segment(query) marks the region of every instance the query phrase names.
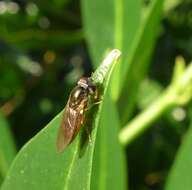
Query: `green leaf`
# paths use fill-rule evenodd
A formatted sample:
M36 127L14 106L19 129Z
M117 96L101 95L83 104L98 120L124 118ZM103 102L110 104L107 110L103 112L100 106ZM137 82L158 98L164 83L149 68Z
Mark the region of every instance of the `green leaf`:
M102 110L103 104L107 98L105 95L108 85L111 71L107 75L106 80L104 88L103 100L99 106L99 109L95 117L92 122L93 126L91 136L92 142L84 145L84 147L80 146L81 135L80 134L66 150L61 154L56 153L55 141L56 141L57 130L60 125L61 121L61 113L57 116L42 130L25 145L21 150L14 161L5 181L2 187L2 190L8 190L13 189L17 190L24 189L32 190L37 189L57 190L64 189L71 189L78 190L85 189L90 189L92 170L93 155L96 135L97 130L99 122L101 115L100 111ZM98 75L103 73L98 71ZM88 125L83 127L89 127Z
M184 138L181 146L178 152L175 160L172 167L170 174L169 174L165 190L179 190L183 189L187 190L191 190L192 186L192 182L191 178L192 174L192 161L191 156L192 138L192 122L191 122L189 130Z
M11 163L16 154L16 150L15 145L13 141L13 138L10 131L9 126L5 118L0 113L0 177L3 179L5 177Z
M126 168L125 156L123 152L122 148L119 144L118 138L117 137L120 125L116 111L115 106L108 97L104 103L97 135L96 144L93 162L93 175L91 183L91 189L108 190L108 189L113 190L123 190L127 189L127 181Z
M160 26L159 25L161 17L163 1L155 0L150 3L150 4L146 11L144 16L143 14L143 19L140 27L134 39L133 43L129 52L128 53L128 57L126 67L124 68L125 72L125 75L122 75L122 80L124 81L119 103L120 111L121 109L122 122L125 123L129 118L135 106L136 100L136 96L140 83L143 79L148 69L149 64L149 60L158 34Z
M105 100L103 104L103 109L101 110L101 114L98 133L96 141L96 147L94 155L93 166L93 175L91 181L91 189L117 189L127 189L127 184L126 167L123 150L119 143L117 136L120 125L118 118L118 114L117 113L114 105L110 98L109 88L108 88L105 96ZM118 165L114 165L114 163L118 163Z
M77 157L79 138L75 140L75 142L62 154L56 154L55 142L57 129L60 124L61 120L61 113L53 119L48 125L25 145L18 154L12 165L12 166L2 187L2 189L16 189L14 190L21 189L64 189L64 184L66 185L70 178L72 169L74 166L74 162Z
M167 13L176 7L183 2L181 1L183 0L167 0L169 1L165 1L164 6L164 12Z
M114 71L110 94L108 91L108 99L111 99L116 100L118 96L120 87L122 82L121 77L121 73L124 69L125 61L134 35L139 25L141 11L141 1L139 0L131 1L133 0L121 1L113 0L101 1L103 0L96 1L82 0L82 10L85 37L87 41L93 62L96 67L106 49L117 48L122 51L121 63L117 65L116 69ZM102 122L99 126L98 137L96 145L96 150L94 155L93 170L93 176L91 184L92 189L126 189L126 173L124 169L126 168L123 158L123 153L117 140L116 133L120 125L113 101L110 100L108 104L104 107L105 111L104 110L105 116L101 117ZM114 117L111 117L111 109L114 109ZM114 163L118 163L118 167L114 167ZM101 157L105 155L103 160Z
M124 1L120 0L105 0L107 1L100 0L94 1L86 0L82 0L82 12L84 28L85 36L88 43L89 48L93 62L94 66L97 66L103 54L107 49L116 48L120 49L122 52L121 63L117 67L114 72L112 83L111 94L113 99L116 100L119 94L119 91L122 84L122 72L124 72L127 64L127 57L135 34L140 24L141 8L141 0L128 0Z

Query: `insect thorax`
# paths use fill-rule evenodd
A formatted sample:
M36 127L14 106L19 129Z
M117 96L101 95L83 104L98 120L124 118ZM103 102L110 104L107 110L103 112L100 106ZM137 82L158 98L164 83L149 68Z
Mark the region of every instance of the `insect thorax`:
M71 93L70 98L69 104L71 108L72 107L75 108L79 106L82 106L83 103L87 101L88 95L87 90L81 87L78 86L74 88Z
M87 90L87 93L93 95L94 94L96 90L96 86L93 82L90 77L82 77L78 82L78 86L79 86Z

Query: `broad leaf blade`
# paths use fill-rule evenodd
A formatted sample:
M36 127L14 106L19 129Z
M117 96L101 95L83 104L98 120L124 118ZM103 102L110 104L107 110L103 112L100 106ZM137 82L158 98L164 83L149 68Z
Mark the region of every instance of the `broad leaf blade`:
M48 125L25 145L19 153L14 161L12 166L4 183L2 189L32 189L30 190L39 189L48 189L52 190L69 189L89 189L90 167L91 169L90 162L92 158L92 155L94 144L89 143L83 156L81 158L79 147L80 136L61 154L57 154L55 145L56 141L57 130L60 125L62 114L61 113L53 119ZM94 140L96 129L95 127L92 132L92 139Z
M61 113L54 119L40 132L25 145L19 153L14 161L6 179L3 185L2 190L16 189L45 189L49 190L72 189L78 190L84 189L86 190L90 188L93 154L95 143L96 134L101 114L100 113L103 103L106 100L105 93L108 87L109 80L113 66L111 65L109 72L106 77L106 81L104 85L103 100L99 105L99 109L92 121L93 125L92 131L91 135L92 143L88 143L85 148L83 154L81 154L80 139L81 135L79 135L68 148L66 148L63 154L57 154L55 145L57 130L60 125L61 119ZM91 127L89 126L83 126L86 127Z
M5 118L0 114L0 175L2 179L5 177L10 165L16 154L16 149L11 132L10 131L9 126Z
M70 148L65 151L63 155L56 153L55 142L57 128L60 124L61 120L61 114L60 114L48 124L46 128L45 128L25 145L19 153L14 161L12 166L4 183L2 189L57 189L61 189L64 183L67 176L70 165L74 154L74 149L76 153L78 139L74 142Z

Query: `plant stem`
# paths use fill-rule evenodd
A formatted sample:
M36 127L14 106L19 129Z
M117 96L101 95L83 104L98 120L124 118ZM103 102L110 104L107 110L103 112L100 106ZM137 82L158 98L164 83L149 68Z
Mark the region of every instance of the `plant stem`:
M167 109L172 106L173 106L174 102L171 99L170 91L166 91L163 95L156 100L151 106L134 119L127 125L122 129L119 135L120 142L125 145L129 144L134 139L138 136L145 130L149 127L150 127L150 124L154 121Z
M187 103L191 99L192 95L192 64L190 64L187 68L177 80L177 81L172 82L170 85L158 99L153 102L150 106L135 118L122 129L119 134L119 139L122 144L125 145L129 144L131 142L148 128L150 127L153 122L157 119L169 108L176 105L183 105Z

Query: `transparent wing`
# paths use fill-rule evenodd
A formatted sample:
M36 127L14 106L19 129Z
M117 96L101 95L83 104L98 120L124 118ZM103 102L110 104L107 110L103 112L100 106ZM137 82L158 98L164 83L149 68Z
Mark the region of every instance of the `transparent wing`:
M75 110L69 107L69 104L67 104L66 108L65 108L62 122L58 132L57 141L57 150L58 152L62 152L71 142L74 138L78 132L80 128L83 121L83 114L79 111L81 110L77 109Z

